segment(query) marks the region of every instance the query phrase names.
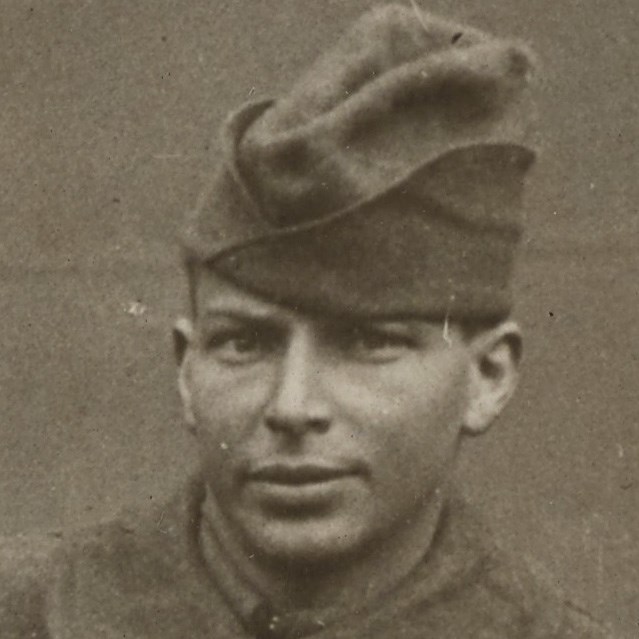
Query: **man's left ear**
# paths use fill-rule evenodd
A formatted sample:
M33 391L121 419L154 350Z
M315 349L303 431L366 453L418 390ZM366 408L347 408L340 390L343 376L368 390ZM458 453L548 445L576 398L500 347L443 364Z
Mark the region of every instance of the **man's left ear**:
M189 379L188 363L188 349L193 339L193 327L191 321L185 318L180 318L176 323L173 330L174 352L178 368L178 388L182 402L184 418L188 428L192 431L195 426L195 419L192 408L192 404L191 387Z
M522 340L520 328L514 321L506 321L494 328L483 332L473 338L471 342L472 356L470 374L469 399L464 422L464 431L471 436L483 433L500 414L512 396L518 384L519 369L522 353Z

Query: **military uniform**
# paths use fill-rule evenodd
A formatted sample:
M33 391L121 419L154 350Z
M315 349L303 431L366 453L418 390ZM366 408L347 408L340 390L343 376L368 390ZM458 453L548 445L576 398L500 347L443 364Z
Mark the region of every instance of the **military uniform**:
M275 610L239 578L210 535L201 507L206 494L202 481L194 477L180 489L169 503L149 506L147 511L126 511L114 519L78 530L41 537L25 537L5 540L0 547L0 636L4 639L123 639L232 639L255 638L290 639L309 636L318 639L423 639L430 636L440 639L593 639L608 636L586 614L538 583L524 565L516 566L495 546L488 531L463 500L453 496L445 509L432 545L424 550L424 560L392 591L357 608L291 612Z
M245 104L225 122L214 178L200 199L184 236L184 256L193 290L200 270L209 269L255 296L299 311L358 316L390 315L468 322L500 321L508 317L512 305L511 270L522 230L521 203L525 178L536 154L530 139L530 82L534 66L525 47L423 13L404 5L391 5L368 13L280 99ZM198 639L265 638L370 639L594 639L605 634L581 611L540 585L525 567L511 564L461 499L450 498L432 542L424 541L423 559L382 597L345 609L278 611L243 582L215 540L215 521L203 516L206 490L196 479L163 508L124 515L115 520L59 536L5 541L0 554L0 631L2 638Z

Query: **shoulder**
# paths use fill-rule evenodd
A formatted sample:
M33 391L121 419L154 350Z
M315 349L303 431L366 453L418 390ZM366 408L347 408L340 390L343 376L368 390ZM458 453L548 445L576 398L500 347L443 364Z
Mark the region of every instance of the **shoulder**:
M466 501L458 498L453 503L454 516L449 518L450 534L456 541L450 551L460 554L469 568L461 572L463 577L458 584L459 591L464 593L461 597L475 612L480 611L486 627L487 637L504 636L531 639L610 639L611 634L582 607L576 603L559 589L549 573L538 566L502 548L496 540L493 531Z
M191 541L196 522L190 510L198 498L197 491L191 487L184 487L169 501L156 506L125 508L112 518L86 526L47 534L29 535L0 539L0 636L7 639L47 637L50 623L62 624L64 628L75 628L74 624L80 623L80 637L89 625L121 616L128 605L132 617L140 603L153 592L155 598L172 589L178 576L184 583L191 572L194 561Z
M68 614L87 597L97 606L106 605L122 588L122 575L137 575L141 572L139 565L149 553L149 548L143 548L146 527L142 523L142 518L127 516L87 527L60 532L26 535L0 540L0 635L1 639L49 638L52 619L63 620L66 628ZM131 526L132 519L137 519Z
M63 535L57 531L50 534L24 535L8 538L0 538L0 628L3 637L41 636L38 628L45 604L47 586L54 570L55 556L63 541Z
M115 582L115 577L123 572L123 566L130 566L136 575L135 561L144 556L144 551L139 548L145 527L138 521L136 526L127 524L132 519L129 515L124 520L119 518L83 528L39 534L32 534L0 539L0 635L3 639L42 638L48 637L51 613L58 614L60 605L66 609L75 602L95 577L105 586L100 596L104 596L104 592L115 585L114 592L118 586Z
M522 559L516 560L508 553L498 550L492 555L482 584L491 598L509 609L519 625L527 631L522 635L530 639L612 639L609 630L591 616L586 609L558 588L546 572Z

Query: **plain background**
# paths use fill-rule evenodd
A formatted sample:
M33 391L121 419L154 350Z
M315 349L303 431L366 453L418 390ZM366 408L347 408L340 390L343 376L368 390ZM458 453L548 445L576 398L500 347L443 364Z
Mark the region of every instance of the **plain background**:
M173 237L215 164L217 130L225 113L245 99L277 94L371 2L364 0L46 0L2 0L0 36L0 532L11 533L92 520L110 512L123 501L161 499L192 466L193 454L181 424L170 342L170 325L186 297ZM528 41L539 54L543 68L539 107L545 143L527 206L528 232L521 260L518 315L527 335L523 384L518 397L489 435L466 446L459 475L469 497L483 507L503 543L546 569L553 579L630 637L639 635L639 291L639 161L638 11L635 0L490 0L421 0L425 8Z

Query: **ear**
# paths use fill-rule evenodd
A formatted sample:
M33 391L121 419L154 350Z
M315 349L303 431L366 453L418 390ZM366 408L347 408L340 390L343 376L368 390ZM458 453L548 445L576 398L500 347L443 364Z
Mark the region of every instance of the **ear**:
M471 340L471 357L469 397L464 423L465 434L478 435L486 431L502 411L514 393L518 383L519 369L522 353L522 343L521 332L516 322L506 321L493 329L483 332Z
M194 329L191 321L186 318L179 318L174 326L173 331L174 352L178 366L178 388L182 403L185 421L190 430L195 429L195 419L192 407L192 397L190 383L188 349L193 340Z

